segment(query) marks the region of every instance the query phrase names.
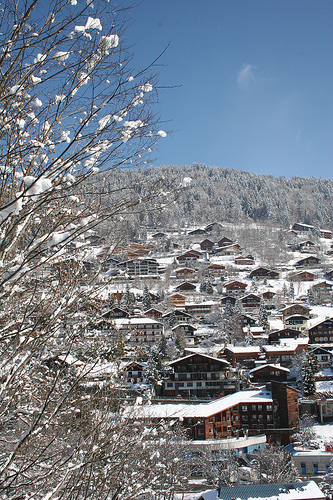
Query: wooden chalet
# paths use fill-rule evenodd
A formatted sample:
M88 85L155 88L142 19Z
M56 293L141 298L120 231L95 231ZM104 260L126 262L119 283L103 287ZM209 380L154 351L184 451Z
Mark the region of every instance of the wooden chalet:
M184 307L186 312L196 317L201 318L210 313L211 313L216 303L212 301L205 301L207 302L193 303L186 303Z
M309 344L324 344L333 343L333 318L329 318L321 319L320 318L316 320L313 320L307 330L309 337Z
M185 280L189 279L193 279L195 276L196 271L193 269L188 267L184 267L175 270L176 278L179 279L185 279Z
M163 313L163 312L155 308L150 308L150 309L144 312L144 314L145 316L159 321L162 319Z
M295 231L304 232L309 232L315 230L315 227L312 225L305 224L301 223L294 223L291 229Z
M115 306L106 312L102 314L102 318L105 319L109 320L110 319L123 318L127 318L130 316L129 312L125 309L119 306Z
M235 296L231 295L227 295L223 297L222 297L220 301L221 305L227 306L226 305L228 304L234 306L237 300Z
M249 276L252 280L253 278L258 279L264 278L271 279L278 279L279 277L279 273L275 271L263 267L259 267L251 271L251 272Z
M285 328L290 328L295 329L301 332L305 330L307 328L309 317L301 314L292 314L292 315L284 317L284 324Z
M201 235L206 234L206 229L201 228L197 228L197 229L192 230L188 232L188 235Z
M314 267L320 264L320 260L319 258L312 255L311 255L297 261L294 265L294 267L298 268L301 267Z
M240 301L243 307L247 309L250 308L257 308L259 307L261 302L261 298L258 296L254 294L248 294L241 298L240 297Z
M271 291L266 291L262 293L262 297L264 301L268 301L272 300L275 297L276 293Z
M323 238L328 239L332 239L333 237L333 232L329 230L326 230L320 229L320 237Z
M315 280L316 279L316 275L315 274L305 270L295 273L292 273L289 277L291 281L298 282L310 282Z
M226 268L224 265L220 264L210 264L208 267L208 274L212 276L220 276Z
M279 365L271 364L264 364L254 368L249 371L250 379L251 377L251 382L259 384L263 384L274 380L282 382L287 382L287 376L291 371L287 368L283 367Z
M194 250L190 250L176 257L179 263L183 263L196 262L201 258L202 258L203 254L201 252Z
M200 249L203 251L208 251L208 252L212 250L215 243L212 241L208 239L204 239L200 244Z
M218 397L222 394L226 394L237 391L236 382L236 375L232 376L230 369L230 363L224 360L201 354L192 354L176 360L168 364L173 371L168 379L163 382L165 396L175 397L179 395L185 397L194 396L200 398L204 398L208 396L213 398Z
M167 297L167 299L168 303L176 307L180 307L184 308L187 297L185 295L178 293L174 293Z
M192 291L192 292L196 291L196 285L192 284L194 283L186 282L184 282L180 284L174 289L177 291Z
M227 360L234 366L238 364L249 367L249 368L253 368L256 360L258 360L261 354L261 348L258 346L227 346L224 350L224 354Z
M188 323L192 321L193 321L193 316L185 311L180 309L174 309L176 310L165 312L162 316L162 320L172 326L176 324L183 323Z
M235 264L244 266L248 265L252 265L251 266L255 264L255 262L253 258L246 257L242 256L238 256L237 258L236 256L234 260Z
M190 346L195 344L195 335L196 327L189 323L178 323L172 328L172 332L175 336L179 335L179 334L184 336L186 342L186 346Z
M130 361L125 365L121 371L124 381L126 385L133 384L143 383L147 383L148 381L146 377L147 363L136 361Z
M233 281L229 283L228 283L225 285L226 293L237 292L244 292L247 287L247 284L239 281Z
M157 275L159 266L156 259L148 258L135 258L119 263L119 269L125 272L131 276L137 276L141 275L143 276L150 275Z
M310 315L311 308L303 304L297 303L283 307L280 311L282 314L283 318L297 314L303 315L307 317L309 319Z
M206 232L221 231L223 227L221 223L219 222L215 222L208 224L205 228L205 230Z
M236 255L240 253L241 252L241 248L239 244L235 243L236 244L226 245L221 247L217 247L215 250L216 255L228 256L229 255Z
M229 246L233 244L233 241L230 239L226 237L224 237L219 240L218 239L217 245L218 247Z
M304 351L308 349L308 339L298 339L298 341L291 342L285 345L284 344L276 345L266 345L262 347L265 356L268 363L277 364L287 367L291 365L295 355Z
M311 350L311 354L313 354L317 360L318 364L319 369L324 368L331 367L333 358L333 355L331 350L323 348L324 347L318 346L320 347L316 347L309 349Z
M268 336L268 340L269 344L279 343L281 338L282 339L293 339L298 338L298 337L300 333L298 330L289 328L285 328L283 329L274 331L269 333Z

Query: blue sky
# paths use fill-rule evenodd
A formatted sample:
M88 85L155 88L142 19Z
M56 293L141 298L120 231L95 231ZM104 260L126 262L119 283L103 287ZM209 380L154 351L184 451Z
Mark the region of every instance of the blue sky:
M170 43L158 69L161 86L176 87L159 90L159 102L156 108L165 122L162 128L173 133L160 141L154 165L190 165L195 162L244 170L264 174L332 178L333 136L333 4L331 0L143 0L132 12L132 22L126 34L126 43L133 45L135 67L147 65Z

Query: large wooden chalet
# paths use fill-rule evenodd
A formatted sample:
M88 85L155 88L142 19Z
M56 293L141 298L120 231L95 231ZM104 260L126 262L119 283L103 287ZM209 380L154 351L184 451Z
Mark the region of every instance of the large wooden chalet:
M317 321L313 321L311 326L308 327L307 330L309 337L309 344L324 344L333 343L333 318L327 318L325 319L318 319Z
M237 377L230 369L230 364L228 361L201 354L192 354L176 360L170 363L169 366L173 371L168 379L163 382L165 396L175 397L179 395L185 397L189 397L194 396L199 398L212 397L218 397L222 394L226 394L237 391Z
M205 440L222 439L242 435L245 431L249 435L256 435L265 433L268 438L273 442L284 445L288 444L290 440L290 435L298 429L299 421L298 399L296 390L280 382L272 381L270 385L270 390L266 389L237 392L207 403L184 405L186 404L166 404L150 405L139 410L136 416L158 422L164 420L174 423L178 422L186 428L190 439L197 440Z

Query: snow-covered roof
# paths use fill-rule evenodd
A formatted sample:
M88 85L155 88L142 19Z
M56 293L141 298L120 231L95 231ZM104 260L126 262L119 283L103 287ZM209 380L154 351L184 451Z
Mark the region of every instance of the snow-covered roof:
M151 318L145 317L133 317L131 318L117 318L113 320L112 320L115 326L118 327L129 325L133 326L145 324L159 324L161 323Z
M231 352L235 354L239 354L253 352L260 353L261 349L260 346L227 346L226 349Z
M268 367L282 371L289 373L291 371L287 368L285 368L280 365L276 364L264 364L250 370L249 369L249 373L253 373Z
M245 403L273 403L271 392L264 390L252 390L250 391L240 391L218 399L208 403L194 404L163 404L147 405L139 409L137 415L146 418L173 418L177 419L190 418L206 418L217 413L221 412L238 404Z
M308 482L286 483L276 483L249 485L243 485L221 488L221 494L219 494L219 490L213 490L202 493L199 499L206 500L217 500L221 499L226 500L307 500L314 500L325 499L326 495L322 492L314 481L306 481Z
M226 365L230 365L231 364L227 361L226 360L210 356L211 355L204 354L200 352L196 353L194 353L177 359L169 363L170 367L171 366L174 364L190 358L196 355L199 355L204 357L210 360L217 362L222 363Z

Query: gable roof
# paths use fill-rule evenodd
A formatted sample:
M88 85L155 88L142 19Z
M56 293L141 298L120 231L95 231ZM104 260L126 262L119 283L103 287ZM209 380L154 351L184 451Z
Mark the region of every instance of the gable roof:
M251 499L264 500L319 500L327 498L314 481L305 481L307 482L287 483L274 483L250 485L243 485L227 487L223 487L219 490L213 490L202 493L198 500L217 500L221 499L226 500L231 500L235 499L240 500L247 500Z

